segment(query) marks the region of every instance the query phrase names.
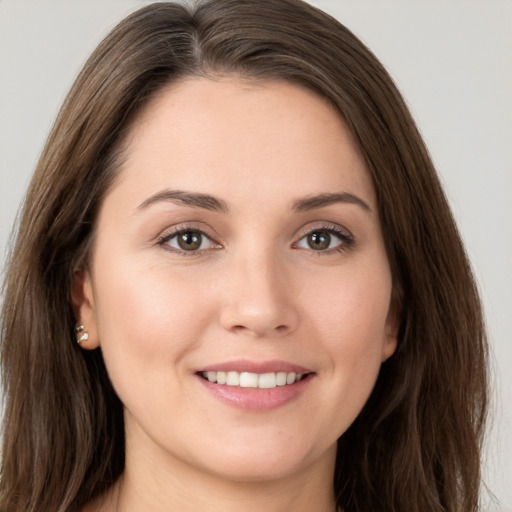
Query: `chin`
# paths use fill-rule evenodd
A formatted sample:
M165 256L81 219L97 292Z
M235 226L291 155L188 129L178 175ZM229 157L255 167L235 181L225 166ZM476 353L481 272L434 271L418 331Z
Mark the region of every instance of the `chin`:
M240 460L226 459L222 464L209 468L210 472L223 480L242 483L258 483L283 480L300 472L304 465L301 461L293 461L283 458L277 465L275 460L261 460L261 456L250 460L246 459Z
M228 481L254 483L284 480L299 473L315 464L328 467L331 474L333 470L335 461L337 444L326 449L311 449L307 451L300 449L295 443L291 446L283 442L278 446L271 443L262 443L258 446L246 446L238 451L235 446L225 447L221 456L216 455L211 458L218 462L212 465L210 460L204 462L203 468L212 474Z

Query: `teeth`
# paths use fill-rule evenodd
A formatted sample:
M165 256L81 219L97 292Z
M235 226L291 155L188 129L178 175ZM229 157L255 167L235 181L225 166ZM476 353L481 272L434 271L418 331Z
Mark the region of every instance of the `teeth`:
M253 373L244 372L240 374L240 386L243 387L251 387L253 388L258 387L258 375L254 373Z
M296 375L293 371L292 373L288 373L286 376L286 384L290 384L294 383L296 378Z
M288 373L284 372L270 373L261 374L246 372L239 373L234 371L224 372L207 371L202 373L202 376L210 382L230 386L237 386L249 388L271 389L280 386L290 385L300 381L304 375L292 372Z
M267 389L274 388L277 386L276 379L276 374L274 373L268 373L264 374L261 374L258 379L258 387Z
M239 386L240 384L240 374L237 372L231 371L227 373L226 384L229 386Z
M287 381L287 376L286 372L278 372L276 375L276 385L278 386L282 386L286 385Z

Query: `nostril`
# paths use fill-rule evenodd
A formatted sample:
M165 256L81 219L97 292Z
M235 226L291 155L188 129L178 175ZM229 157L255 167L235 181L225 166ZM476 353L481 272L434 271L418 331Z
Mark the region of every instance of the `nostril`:
M245 302L242 300L236 303L232 302L223 307L221 313L221 324L228 332L257 337L264 337L283 336L293 331L298 323L297 317L297 313L291 304L259 304L254 304L245 296Z
M235 331L251 331L251 328L247 326L240 324L238 324L231 327ZM277 326L274 329L275 332L277 332L281 334L286 332L289 328L287 325L282 324ZM272 331L272 329L271 328L268 332Z

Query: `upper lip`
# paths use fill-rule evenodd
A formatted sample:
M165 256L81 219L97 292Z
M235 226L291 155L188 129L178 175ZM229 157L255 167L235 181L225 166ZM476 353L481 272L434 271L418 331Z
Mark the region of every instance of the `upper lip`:
M254 360L241 359L237 360L229 361L214 364L203 367L198 370L198 373L211 371L216 372L223 372L234 371L240 373L244 372L261 374L268 373L276 373L280 372L305 374L306 373L311 373L311 371L299 365L280 360L256 361Z

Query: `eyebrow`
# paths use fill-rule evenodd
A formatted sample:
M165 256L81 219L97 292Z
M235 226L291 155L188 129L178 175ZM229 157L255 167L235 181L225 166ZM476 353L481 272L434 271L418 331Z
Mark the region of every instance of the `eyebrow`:
M303 212L308 211L338 203L345 203L358 205L367 212L371 212L372 211L369 205L364 200L353 194L344 192L342 193L326 193L310 196L299 200L294 203L292 209L296 211Z
M206 194L181 191L179 190L164 190L153 195L141 203L137 208L137 210L142 210L158 202L171 202L189 206L201 208L212 211L227 212L228 208L227 204L222 200Z
M179 190L163 190L153 195L141 203L136 209L140 211L156 203L167 201L193 207L201 208L212 211L216 211L225 213L230 210L226 202L208 194L188 192ZM342 193L324 193L303 198L293 203L292 208L293 211L304 212L328 206L337 203L345 203L358 205L364 210L368 212L372 211L369 205L364 200L353 194L344 192Z

